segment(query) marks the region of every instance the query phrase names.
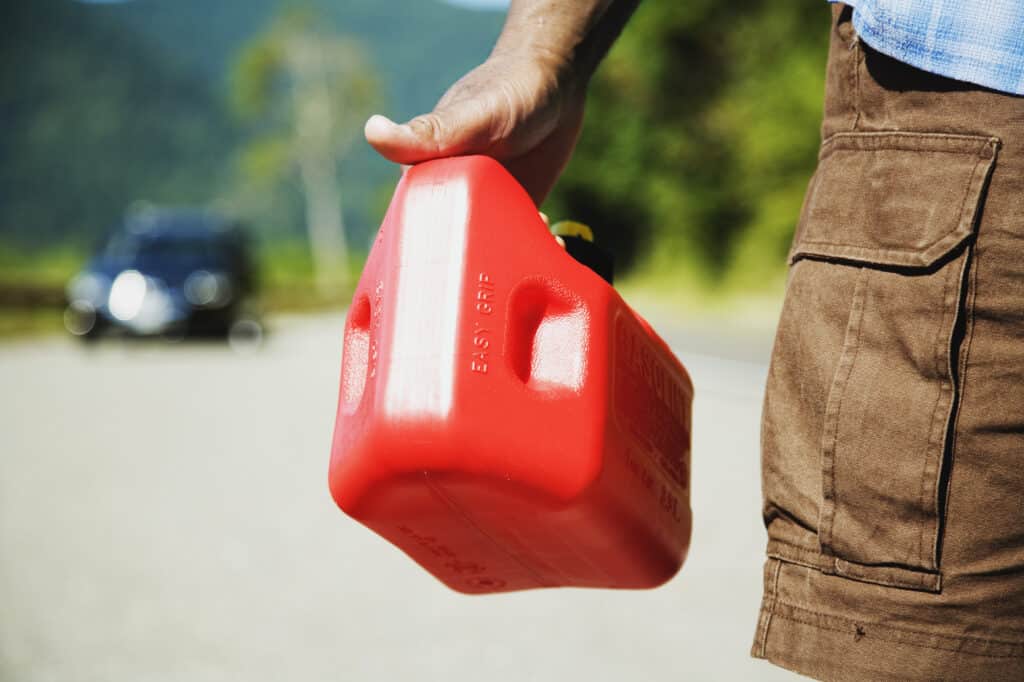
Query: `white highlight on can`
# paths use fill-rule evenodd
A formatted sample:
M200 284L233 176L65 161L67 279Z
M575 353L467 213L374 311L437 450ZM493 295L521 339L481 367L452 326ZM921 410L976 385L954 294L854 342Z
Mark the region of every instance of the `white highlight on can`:
M403 419L447 416L452 406L459 316L465 263L466 222L469 209L468 185L464 179L452 179L443 183L411 186L405 198L399 249L390 363L385 390L384 406L386 414Z

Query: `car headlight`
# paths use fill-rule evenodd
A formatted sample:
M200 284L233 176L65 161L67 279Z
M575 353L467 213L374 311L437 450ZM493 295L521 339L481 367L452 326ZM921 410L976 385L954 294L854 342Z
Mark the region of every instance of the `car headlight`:
M164 329L173 321L175 314L173 301L165 286L160 280L146 276L136 270L125 270L118 275L111 286L107 306L111 316L124 323L130 328L141 333L155 333Z
M129 321L135 318L141 310L147 291L147 280L138 270L127 270L120 273L115 279L110 289L108 303L108 308L112 316L121 321Z
M233 294L233 288L230 280L224 273L199 270L189 274L184 284L184 296L192 304L199 307L216 308L225 306L231 301Z

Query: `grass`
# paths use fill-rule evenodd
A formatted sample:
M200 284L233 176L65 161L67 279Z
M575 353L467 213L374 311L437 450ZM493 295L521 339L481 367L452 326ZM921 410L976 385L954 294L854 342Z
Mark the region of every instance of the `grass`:
M350 300L366 257L365 253L353 252L349 255L346 276L334 278L334 282L327 291L321 291L318 287L308 246L302 242L283 242L265 246L261 254L261 298L264 309L271 312L294 311L311 311L346 306Z
M785 282L784 271L755 283L730 281L712 282L703 275L684 265L669 266L650 262L616 282L616 287L624 297L636 307L664 313L663 317L686 320L698 326L721 329L723 333L735 334L752 333L767 333L773 331L781 311Z
M70 246L62 246L35 252L29 252L0 245L0 285L10 285L14 284L36 288L50 288L62 290L68 279L81 268L87 259L86 252L81 248Z
M0 338L63 332L64 286L83 266L87 259L87 252L81 248L64 247L28 252L0 246ZM260 266L260 304L265 312L310 311L344 307L348 304L365 258L364 253L352 253L348 261L348 274L325 292L318 290L308 247L304 242L281 242L264 246L258 255Z
M56 333L63 330L63 312L60 308L46 308L24 309L0 308L0 338L33 336Z
M0 245L0 337L27 336L59 332L63 330L63 289L69 278L80 269L86 259L84 250L69 246L63 246L38 252L27 252Z

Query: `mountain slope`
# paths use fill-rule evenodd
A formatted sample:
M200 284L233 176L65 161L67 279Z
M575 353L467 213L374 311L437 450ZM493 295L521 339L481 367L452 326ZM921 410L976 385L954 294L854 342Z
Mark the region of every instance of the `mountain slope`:
M0 18L0 234L10 243L33 245L84 241L113 222L126 204L143 195L157 201L202 202L217 183L222 159L234 140L233 127L204 83L162 63L140 41L98 19L86 7L63 0L33 0L29 2L3 3Z
M223 84L230 62L244 42L264 29L280 11L290 8L309 8L329 22L336 31L356 37L366 47L386 85L392 115L403 119L433 104L451 82L486 57L501 27L503 13L465 10L434 0L311 0L302 3L273 0L247 0L243 2L210 2L206 0L136 0L127 3L95 6L92 12L115 19L164 52L166 57L207 78L214 85Z

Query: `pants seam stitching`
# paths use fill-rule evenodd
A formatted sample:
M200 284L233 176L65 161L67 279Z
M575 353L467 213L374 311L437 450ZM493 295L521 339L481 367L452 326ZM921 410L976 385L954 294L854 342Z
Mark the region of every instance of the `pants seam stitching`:
M862 632L865 626L870 627L871 623L866 621L856 621L846 617L822 612L777 598L773 599L773 609L775 617L800 623L818 629L841 633ZM996 645L1008 647L1024 647L1024 641L1020 642L972 637L956 637L923 631L886 626L890 630L907 634L947 640L951 642L951 647L944 647L912 642L889 636L872 633L868 636L902 645L941 651L947 651L958 654L991 658L1010 659L1024 658L1024 654L1004 654L982 653L952 648L952 643L965 643L969 642L987 645ZM843 622L851 625L851 631L808 619L803 619L791 614L781 613L774 609L775 605L782 605L799 612Z
M781 561L776 560L769 591L769 598L765 609L766 613L762 628L760 635L760 650L759 654L761 658L765 658L767 654L767 638L774 612L775 603L777 599L778 589L779 574L781 570Z

